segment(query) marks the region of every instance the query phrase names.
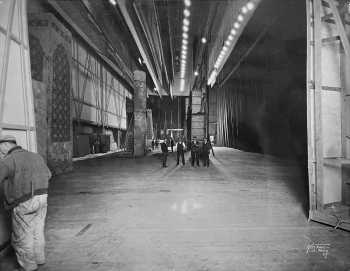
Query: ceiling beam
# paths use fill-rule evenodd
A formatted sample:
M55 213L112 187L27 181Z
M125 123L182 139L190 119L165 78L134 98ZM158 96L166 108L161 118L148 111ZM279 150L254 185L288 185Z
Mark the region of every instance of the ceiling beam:
M52 0L48 0L48 2L55 11L66 21L79 37L83 39L96 53L102 60L108 64L110 68L114 71L121 77L132 87L134 86L134 82L130 76L131 75L131 71L125 66L122 67L126 70L124 71L120 68L102 52L99 48L84 32L74 21L59 5L56 1ZM119 61L118 64L120 65Z
M118 0L117 2L121 12L130 31L139 50L144 62L145 63L154 84L159 95L159 90L163 89L162 86L159 81L151 63L150 57L145 49L142 44L142 42L138 34L134 24L127 9L126 4L126 0Z

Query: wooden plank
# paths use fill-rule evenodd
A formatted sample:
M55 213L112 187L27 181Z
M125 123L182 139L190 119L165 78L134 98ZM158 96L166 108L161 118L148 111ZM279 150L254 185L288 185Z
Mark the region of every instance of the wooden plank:
M314 209L311 213L310 218L311 216L311 220L329 225L333 226L334 227L350 231L350 220L344 220L335 216L329 215L319 211L315 210Z
M341 19L337 8L335 5L334 0L328 0L330 7L334 15L334 19L335 19L337 27L345 52L348 57L350 57L350 45L348 37L347 37L345 29Z
M322 90L331 91L342 92L343 88L339 87L324 86L322 86Z
M330 7L329 3L324 0L322 0L322 6L329 8Z
M88 224L81 230L76 234L77 237L82 235L89 230L90 227L91 229L92 224L90 224L92 223Z
M127 10L125 0L119 0L121 1L117 1L118 5L128 27L140 51L140 53L147 67L153 81L156 87L156 90L159 94L159 90L163 88L162 87L156 75L147 52L146 51L143 46L142 42L140 39L135 27L129 14Z
M333 19L333 14L331 13L324 15L321 20L322 20L322 22L332 23L335 24L335 21Z
M324 38L322 40L323 45L324 43L328 43L333 42L340 41L340 36L336 35L338 36L336 36Z
M14 35L11 32L10 36L11 40L12 40L18 44L19 45L21 45L21 41ZM0 24L0 32L4 34L5 36L7 33L7 32L5 28L3 28ZM29 47L28 46L23 44L23 46L25 49L29 49Z
M309 205L310 210L316 210L316 165L315 142L314 129L315 131L314 122L315 121L314 114L314 107L315 91L313 63L314 49L315 43L313 37L314 28L313 7L313 0L305 0L306 6L307 14L306 12L307 26L307 65L306 69L307 77L307 124L308 150L308 159L309 193Z
M1 129L18 130L24 131L28 130L31 131L35 131L35 127L31 126L21 125L16 124L12 124L1 122L0 125L3 128Z
M322 132L322 109L321 107L322 101L322 37L321 7L321 0L314 0L314 8L313 12L314 18L314 42L315 40L313 70L315 85L313 110L314 110L313 114L314 138L314 144L315 160L312 162L315 163L316 176L315 180L316 206L317 209L322 201L323 191L323 167L322 163L323 159Z

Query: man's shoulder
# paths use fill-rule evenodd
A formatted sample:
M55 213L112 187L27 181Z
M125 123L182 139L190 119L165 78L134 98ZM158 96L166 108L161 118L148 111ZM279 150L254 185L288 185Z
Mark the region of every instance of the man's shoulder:
M8 155L8 157L17 158L21 159L22 158L29 161L34 160L41 160L43 159L41 155L37 153L29 151L22 149L18 149L20 150L17 150Z

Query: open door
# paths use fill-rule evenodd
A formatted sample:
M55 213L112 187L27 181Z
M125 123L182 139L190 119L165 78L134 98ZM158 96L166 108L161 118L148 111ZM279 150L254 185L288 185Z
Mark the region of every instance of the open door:
M307 8L307 24L308 28L307 39L307 87L308 146L309 191L310 205L309 219L345 229L350 230L350 46L349 42L350 26L350 8L349 1L343 0L306 0Z

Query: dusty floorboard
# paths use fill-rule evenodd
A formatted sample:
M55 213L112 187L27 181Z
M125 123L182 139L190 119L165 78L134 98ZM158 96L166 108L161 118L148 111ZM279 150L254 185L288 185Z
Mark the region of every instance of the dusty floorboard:
M75 172L52 180L49 197L49 208L47 224L47 265L39 270L59 271L88 270L108 271L112 270L131 271L185 271L279 270L350 270L350 233L312 222L308 223L304 212L305 194L302 188L304 184L296 164L288 161L282 161L277 158L222 148L216 148L216 158L212 159L211 168L191 168L188 162L185 166L176 167L174 155L169 157L169 167L162 169L157 157L153 156L137 159L96 159L77 163ZM329 244L328 255L309 250L312 244Z

